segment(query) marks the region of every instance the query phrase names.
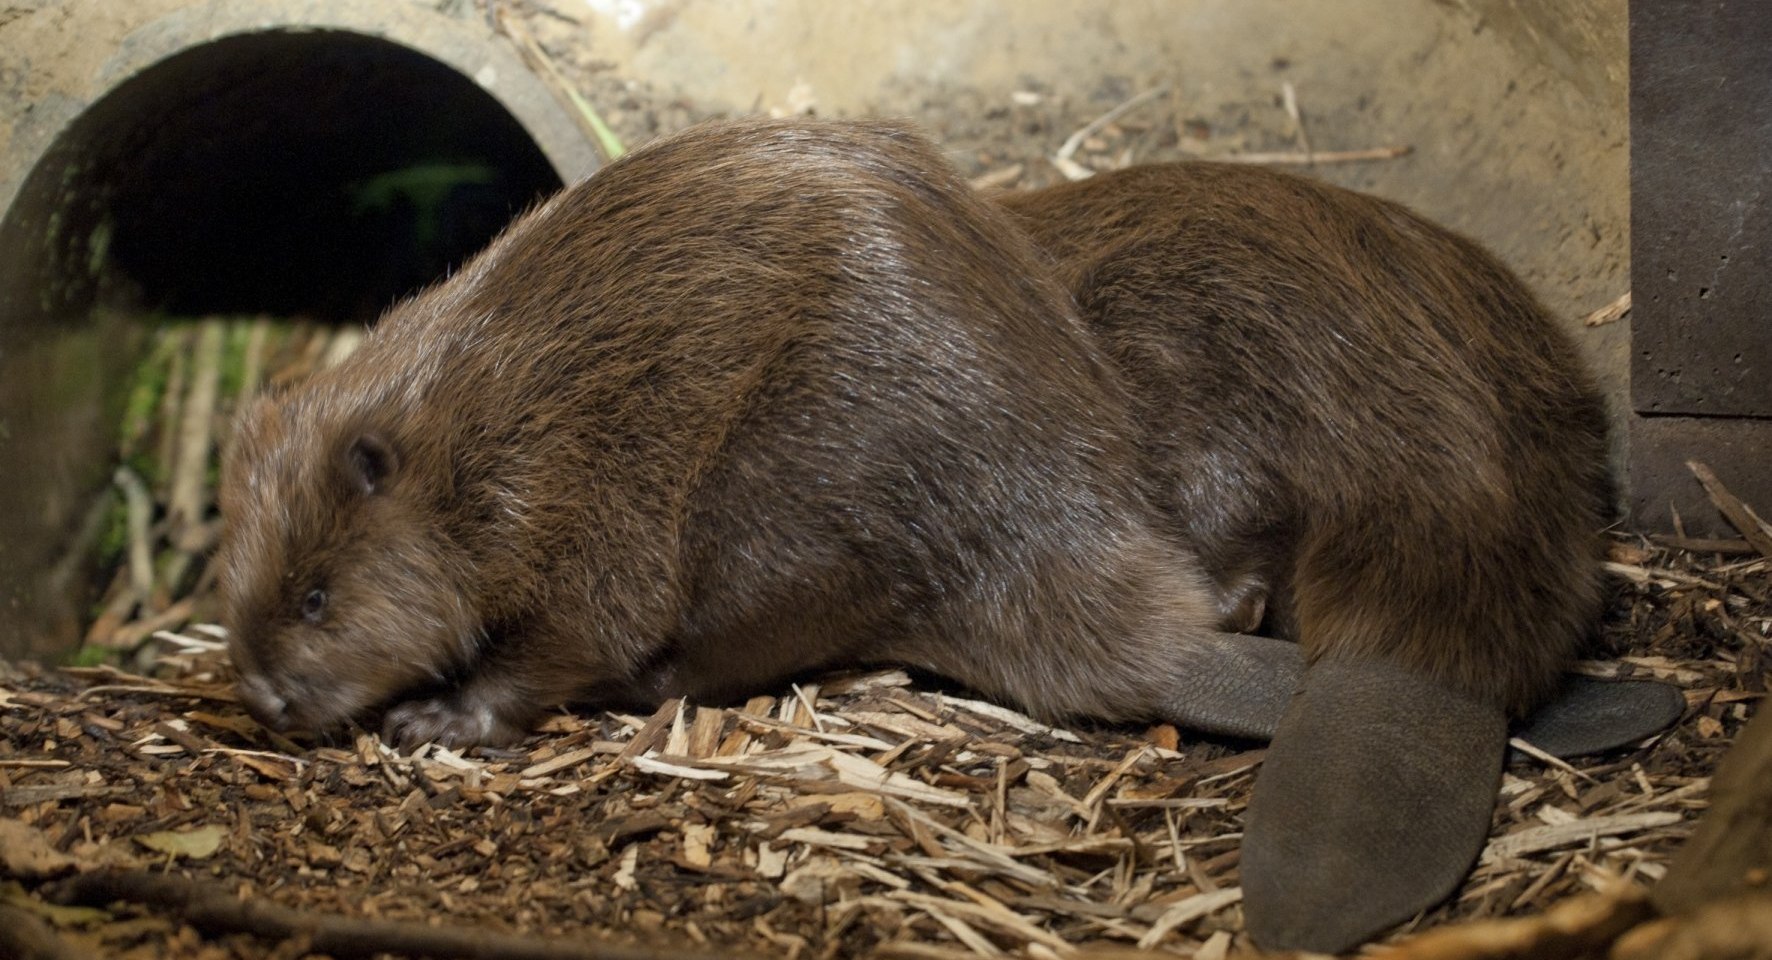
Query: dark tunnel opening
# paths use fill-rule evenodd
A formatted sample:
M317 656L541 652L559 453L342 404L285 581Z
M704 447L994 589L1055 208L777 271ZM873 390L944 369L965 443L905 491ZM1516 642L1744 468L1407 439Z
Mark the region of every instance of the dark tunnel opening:
M545 156L517 121L469 78L414 50L377 38L340 31L278 31L222 38L173 56L117 87L73 124L33 174L7 219L36 221L42 242L26 272L47 288L39 304L78 306L98 289L122 293L142 307L178 314L265 313L339 321L370 319L385 305L442 275L481 247L513 216L561 184ZM32 252L28 242L0 243L4 255Z
M89 613L88 558L79 548L116 463L118 427L131 382L160 318L250 314L337 323L370 323L389 303L441 277L486 244L510 219L562 184L535 137L472 77L409 47L355 32L317 29L268 31L228 36L185 49L123 80L71 121L38 157L0 220L0 464L13 500L0 515L0 656L70 649Z

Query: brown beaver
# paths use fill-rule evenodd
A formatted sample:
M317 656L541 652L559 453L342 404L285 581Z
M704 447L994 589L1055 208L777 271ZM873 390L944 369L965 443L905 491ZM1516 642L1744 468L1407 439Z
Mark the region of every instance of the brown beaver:
M327 727L388 704L387 731L401 742L485 743L519 737L546 708L577 697L652 702L672 694L715 699L821 665L883 659L923 666L1049 715L1166 716L1233 733L1270 734L1300 665L1291 645L1219 634L1205 577L1144 494L1131 398L1024 236L963 184L929 144L893 125L743 122L699 128L630 155L524 217L450 280L391 310L347 361L245 412L223 482L222 590L245 704L269 726Z
M1171 537L1188 544L1210 578L1224 622L1299 641L1314 664L1280 728L1255 791L1242 860L1249 925L1264 946L1337 951L1449 894L1482 845L1504 748L1504 724L1546 701L1601 609L1602 530L1613 516L1604 409L1573 348L1522 283L1480 247L1391 203L1289 174L1244 166L1192 163L1139 167L1000 200L1044 249L1133 397L1141 471Z
M1450 715L1473 723L1481 767L1499 762L1504 713L1546 690L1572 639L1527 631L1469 596L1532 604L1563 584L1481 566L1502 559L1578 580L1568 634L1591 612L1591 528L1604 499L1587 488L1594 446L1569 448L1573 504L1551 505L1553 529L1539 551L1465 535L1516 529L1477 510L1538 510L1537 500L1508 500L1517 442L1535 469L1553 457L1509 418L1506 353L1487 379L1467 369L1480 350L1433 337L1422 304L1467 291L1513 295L1505 273L1460 285L1439 233L1385 206L1350 207L1360 222L1338 226L1394 258L1402 277L1341 278L1357 286L1407 285L1388 302L1423 332L1390 347L1398 367L1372 372L1366 408L1331 355L1314 367L1282 354L1324 339L1300 333L1210 373L1225 404L1186 385L1210 359L1208 323L1178 339L1189 291L1224 292L1210 319L1230 325L1286 292L1257 268L1199 288L1157 235L1145 287L1111 217L1096 226L1102 259L1079 275L1080 249L1037 227L1038 206L1114 192L1114 181L1016 202L1090 312L1087 326L1046 260L1005 212L972 195L931 145L893 124L746 121L698 128L631 154L525 216L451 279L390 310L349 360L245 411L223 475L220 581L243 703L267 726L325 728L383 711L386 735L402 744L507 742L564 701L720 700L823 665L886 660L930 669L1047 716L1162 717L1205 730L1281 739L1272 751L1282 787L1302 769L1326 775L1310 800L1368 797L1332 759L1283 761L1299 702L1357 705L1349 729L1379 744L1350 757L1435 758ZM1423 795L1453 815L1428 833L1422 856L1459 858L1471 811L1488 812L1495 786L1463 775ZM1395 696L1349 693L1321 665L1308 673L1295 635ZM1399 504L1307 497L1313 490L1361 491L1391 475ZM1402 597L1434 596L1444 618L1382 604L1388 577L1403 574ZM1237 255L1311 258L1310 243L1276 236ZM1519 373L1529 383L1561 368L1554 342ZM1249 863L1247 884L1286 884L1287 870ZM1283 471L1327 462L1349 475L1329 482ZM1587 429L1583 400L1544 439ZM1282 638L1231 635L1266 612ZM1327 607L1312 599L1340 587L1373 603ZM1308 420L1317 393L1356 413ZM1466 639L1492 624L1504 657ZM1370 855L1381 867L1416 851L1382 845ZM1432 423L1466 426L1426 435L1415 407L1426 402ZM1337 293L1325 290L1320 322L1333 331ZM1353 347L1350 371L1378 362ZM1263 447L1238 450L1239 428ZM1472 579L1460 593L1446 565Z

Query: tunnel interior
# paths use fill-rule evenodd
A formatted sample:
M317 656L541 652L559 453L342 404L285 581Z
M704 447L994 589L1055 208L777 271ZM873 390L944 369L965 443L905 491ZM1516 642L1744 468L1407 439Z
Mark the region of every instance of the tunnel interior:
M339 320L371 317L389 302L430 281L484 245L514 214L561 184L547 160L519 123L472 80L416 50L362 34L319 30L266 32L223 38L170 57L115 89L78 119L34 176L55 190L25 190L24 199L52 192L61 249L47 251L56 291L78 301L84 281L132 295L145 307L180 314L255 312Z
M229 36L186 48L119 83L70 121L36 161L0 220L0 456L13 502L0 515L0 653L68 647L91 599L68 545L110 477L127 386L159 317L257 315L336 323L370 323L386 305L436 279L486 244L512 217L561 184L537 142L495 97L452 67L401 44L345 30L283 30Z

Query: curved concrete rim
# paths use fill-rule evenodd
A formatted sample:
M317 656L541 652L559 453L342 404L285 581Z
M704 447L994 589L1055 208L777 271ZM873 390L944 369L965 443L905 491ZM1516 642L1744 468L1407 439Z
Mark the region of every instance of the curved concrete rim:
M420 6L379 0L214 0L156 15L129 33L95 75L86 96L50 96L34 105L27 122L19 123L0 154L0 212L8 209L38 161L83 112L119 86L166 59L226 37L282 31L341 31L363 35L400 45L452 68L495 99L526 131L564 184L579 181L599 167L600 157L578 123L543 82L530 71L508 40L478 21L454 18Z

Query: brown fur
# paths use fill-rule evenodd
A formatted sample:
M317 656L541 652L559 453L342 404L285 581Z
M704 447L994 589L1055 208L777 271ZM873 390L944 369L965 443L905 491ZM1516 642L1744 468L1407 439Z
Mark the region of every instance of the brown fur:
M1025 238L995 208L972 196L931 146L893 125L747 121L698 129L630 155L524 217L452 279L391 310L349 360L246 412L223 482L222 591L245 703L269 725L325 727L393 703L387 726L401 741L498 742L521 734L544 708L583 696L652 702L671 694L719 698L812 666L884 659L930 668L1045 713L1125 718L1162 712L1215 620L1198 567L1142 494L1131 399ZM1432 545L1402 544L1410 558Z
M1612 513L1603 409L1572 348L1522 283L1479 247L1388 202L1283 173L1241 166L1194 163L1136 168L1001 200L1050 257L1134 398L1143 471L1172 534L1193 547L1217 586L1227 627L1261 618L1262 598L1272 632L1302 641L1311 657L1381 657L1517 714L1540 702L1595 619L1600 604L1600 531Z

